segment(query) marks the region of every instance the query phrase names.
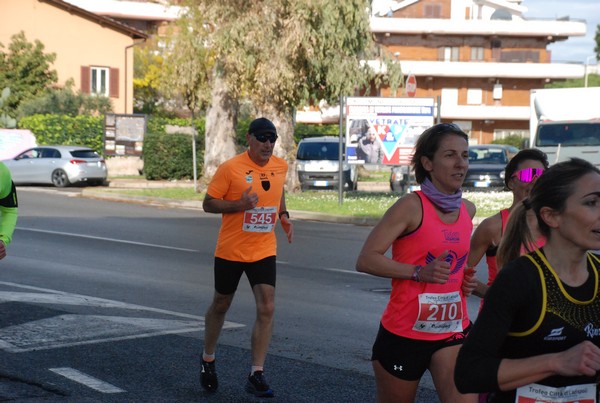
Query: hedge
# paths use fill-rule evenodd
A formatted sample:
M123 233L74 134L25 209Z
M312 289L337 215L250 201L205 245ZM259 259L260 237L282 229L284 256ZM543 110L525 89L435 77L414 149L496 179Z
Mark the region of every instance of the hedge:
M147 121L147 131L144 143L144 173L147 179L175 179L193 178L192 147L192 141L189 135L181 134L166 134L166 125L186 127L191 125L191 119L154 117L150 116ZM77 145L89 147L104 155L103 128L104 117L88 116L82 115L73 117L65 115L32 115L20 119L18 128L31 130L35 134L38 145ZM297 124L294 137L297 144L304 137L324 135L338 135L339 131L337 124L329 125L319 125ZM204 152L205 124L204 116L194 120L197 134L197 173L200 178ZM243 146L247 146L245 138L251 119L240 119L236 131L236 142Z
M36 141L38 145L77 145L90 147L100 153L103 151L103 118L82 115L73 117L65 115L34 115L25 117L19 120L19 128L32 130L36 137Z
M193 178L193 153L191 136L188 134L169 134L147 133L144 142L144 174L147 180L154 180L189 179ZM196 145L197 157L196 159L197 173L200 178L202 170L204 136L198 136L196 140Z

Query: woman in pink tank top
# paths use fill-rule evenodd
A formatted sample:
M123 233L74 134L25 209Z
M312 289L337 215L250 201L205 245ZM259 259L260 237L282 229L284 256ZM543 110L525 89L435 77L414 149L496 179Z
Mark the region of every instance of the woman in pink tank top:
M498 270L496 259L496 252L504 231L510 213L519 202L528 197L534 182L543 171L548 168L548 160L546 154L536 149L526 149L520 151L510 160L505 169L505 186L512 192L513 197L511 206L483 220L476 228L471 239L468 267L476 267L485 253L488 272L488 279L487 284L477 280L477 286L473 294L483 299L487 290L494 280ZM524 252L543 246L545 239L536 232L537 244L522 248ZM530 213L527 218L531 228L537 228L535 215Z
M358 257L356 267L358 271L391 279L392 289L389 301L381 319L379 332L373 346L372 363L376 380L378 402L413 402L421 378L426 370L430 371L441 402L476 402L477 395L461 395L456 388L453 375L457 353L470 327L465 297L475 288L473 273L465 272L475 206L462 198L461 187L468 168L468 136L455 124L438 124L426 130L417 140L411 162L420 191L402 196L384 215L368 236ZM392 258L385 254L391 247Z

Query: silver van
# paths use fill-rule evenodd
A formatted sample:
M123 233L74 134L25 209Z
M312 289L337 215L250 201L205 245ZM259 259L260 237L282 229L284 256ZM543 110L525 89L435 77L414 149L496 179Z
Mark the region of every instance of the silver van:
M325 136L323 137L312 137L303 139L299 142L296 159L297 172L300 185L302 191L313 189L337 189L339 181L339 137ZM343 189L348 190L355 190L358 172L355 165L343 161Z

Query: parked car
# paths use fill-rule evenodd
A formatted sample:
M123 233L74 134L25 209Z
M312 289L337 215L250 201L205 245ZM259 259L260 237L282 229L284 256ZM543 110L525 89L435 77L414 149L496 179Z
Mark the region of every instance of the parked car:
M493 144L486 144L484 145L475 145L469 146L469 168L465 180L463 184L463 188L484 189L499 188L503 189L505 186L504 180L505 176L505 166L509 161L519 150L515 147L509 145Z
M25 150L12 159L3 161L10 171L15 184L52 184L57 187L64 187L78 183L85 183L93 185L102 185L106 183L108 173L105 160L91 148L78 146L40 146Z
M298 145L296 160L298 178L300 185L302 191L312 189L337 189L339 181L339 138L331 136L323 136L321 137L313 137L302 139ZM355 190L357 180L358 172L355 166L342 161L343 174L342 187L347 190Z

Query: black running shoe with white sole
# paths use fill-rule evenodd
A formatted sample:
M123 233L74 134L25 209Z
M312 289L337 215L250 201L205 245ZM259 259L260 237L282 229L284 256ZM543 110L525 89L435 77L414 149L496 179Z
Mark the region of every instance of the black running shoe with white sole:
M269 386L264 376L263 371L256 371L249 376L245 388L247 392L252 394L257 397L265 397L267 398L274 397L274 392Z
M216 371L215 366L215 361L207 362L201 359L201 370L200 379L202 387L206 390L210 392L215 392L218 387L218 380Z

